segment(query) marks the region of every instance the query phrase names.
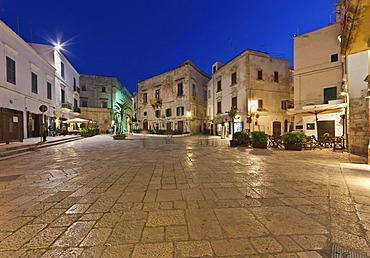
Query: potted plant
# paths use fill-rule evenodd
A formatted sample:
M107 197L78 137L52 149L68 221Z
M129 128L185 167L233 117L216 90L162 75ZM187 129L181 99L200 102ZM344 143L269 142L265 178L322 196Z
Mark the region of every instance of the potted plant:
M248 146L250 142L250 141L249 137L247 133L243 131L239 132L236 132L234 135L234 140L236 140L239 146Z
M269 135L262 131L254 131L250 133L252 134L251 135L252 143L253 148L262 148L267 149L268 136Z
M306 138L305 139L305 134L302 132L285 132L282 137L282 141L286 150L297 150L301 151L302 150L302 146L305 142Z

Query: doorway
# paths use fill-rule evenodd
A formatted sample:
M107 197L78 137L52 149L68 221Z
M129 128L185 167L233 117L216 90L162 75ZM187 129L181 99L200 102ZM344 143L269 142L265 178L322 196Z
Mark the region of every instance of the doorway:
M172 122L167 122L166 125L166 131L168 132L172 131Z
M178 121L178 129L180 132L184 132L184 125L183 121Z
M329 133L331 137L334 137L335 135L335 122L334 120L331 120L327 121L317 121L317 135L319 140L321 140L325 137L322 136L326 133Z
M273 124L273 135L274 137L278 137L281 136L281 122L277 121L274 121Z
M143 122L143 130L148 130L148 122L149 121L145 120Z
M3 142L8 143L11 141L18 141L22 142L24 137L23 132L23 112L15 110L3 108L0 108L0 142Z

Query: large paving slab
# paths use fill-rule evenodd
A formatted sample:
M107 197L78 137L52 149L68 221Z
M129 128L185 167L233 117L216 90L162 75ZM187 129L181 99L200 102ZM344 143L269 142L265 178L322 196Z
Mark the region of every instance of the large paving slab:
M108 134L41 149L15 157L0 160L0 257L328 257L331 243L370 257L370 169L368 165L351 163L352 156L344 152L334 152L330 149L295 152L273 149L230 148L228 141L213 137L195 136L174 139L170 142L160 137L147 137L144 145L142 136L130 136L127 140L115 141Z

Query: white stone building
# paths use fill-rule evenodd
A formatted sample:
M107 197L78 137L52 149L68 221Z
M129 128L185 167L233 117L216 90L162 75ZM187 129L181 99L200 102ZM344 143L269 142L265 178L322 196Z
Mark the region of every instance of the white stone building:
M131 132L132 129L131 124L131 120L133 113L133 99L132 95L122 83L116 77L93 75L85 74L81 74L80 78L81 94L80 92L81 108L81 117L95 120L99 126L100 132L108 132L114 125L114 113L117 108L117 104L126 104L132 108L127 111L129 117L127 123L127 132Z
M227 112L233 107L238 110L239 118L235 120L235 131L264 131L271 135L279 136L289 129L289 118L286 113L290 97L291 84L289 62L290 61L271 57L269 54L251 50L247 50L225 64L217 62L212 66L212 78L208 84L208 105L207 116L209 123L209 128L212 133L218 135L231 135L232 131L231 120Z
M342 67L340 49L340 44L338 37L340 34L340 24L336 22L330 25L308 33L294 37L294 109L288 110L288 114L294 115L294 129L298 131L302 131L309 136L313 135L318 139L323 138L324 133L328 133L332 137L345 135L345 112L347 104L344 97L341 96L342 76Z
M54 99L55 107L55 115L56 119L50 122L54 128L60 128L63 126L62 122L79 116L80 114L80 95L79 78L80 76L78 72L63 54L61 50L59 50L53 46L33 43L31 45L41 57L42 57L55 68L55 101ZM70 127L72 128L68 128L69 131L78 131L78 128ZM69 125L73 127L78 125Z
M4 23L0 20L0 106L0 142L18 141L23 141L24 138L40 136L42 124L48 120L55 117L56 106L55 101L57 97L54 75L55 71L54 67L36 53L36 51ZM43 117L40 108L43 104L48 108Z
M207 84L209 80L209 76L203 72L188 59L178 67L174 69L148 79L140 81L137 86L137 107L136 112L138 127L140 129L155 131L175 131L188 132L192 134L204 132L206 129L206 106Z

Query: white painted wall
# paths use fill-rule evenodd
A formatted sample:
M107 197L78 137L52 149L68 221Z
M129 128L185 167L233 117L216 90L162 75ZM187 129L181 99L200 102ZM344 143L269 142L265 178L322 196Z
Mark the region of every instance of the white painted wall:
M80 100L79 95L74 90L73 84L74 82L74 77L76 80L76 84L79 88L79 74L73 66L67 59L62 52L55 50L54 46L39 44L32 44L32 46L36 51L39 54L52 65L55 69L56 101L56 110L57 116L69 119L77 115L70 111L66 113L61 107L61 89L64 89L65 93L65 99L66 103L71 103L73 108L75 98L78 102L78 107L80 107ZM64 64L64 77L61 76L61 62L65 63Z
M347 65L348 69L348 89L350 98L356 98L365 97L367 93L367 84L364 80L368 74L370 74L369 66L370 64L370 51L364 51L359 53L348 55L348 61Z
M50 101L47 97L47 82L52 83L52 90L55 86L54 73L54 68L47 62L37 54L35 50L31 48L28 44L4 23L0 20L0 103L0 107L23 111L24 127L24 136L27 137L27 119L26 112L28 111L35 114L42 114L39 110L40 105L45 105L48 107L47 116L53 116L53 110L55 110L55 89L52 93L52 98ZM16 62L16 84L8 83L6 77L6 55ZM38 94L32 93L31 86L31 71L38 75Z

